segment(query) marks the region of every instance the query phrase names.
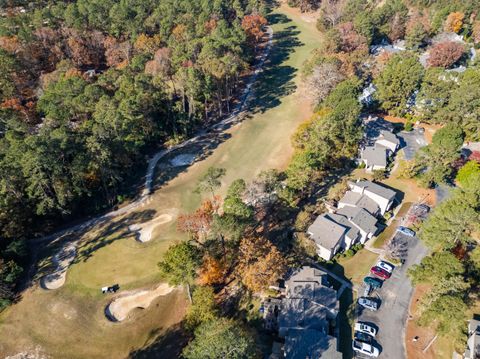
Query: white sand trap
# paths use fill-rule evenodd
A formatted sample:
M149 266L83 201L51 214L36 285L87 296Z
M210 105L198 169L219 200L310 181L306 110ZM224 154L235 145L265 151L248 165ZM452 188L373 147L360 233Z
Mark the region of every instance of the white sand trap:
M133 292L126 293L122 296L112 301L107 307L105 312L108 318L115 321L122 321L126 319L131 311L136 308L145 309L149 307L153 300L160 296L165 296L174 290L174 288L165 283L159 285L156 289L150 290L133 291Z
M194 162L196 155L194 154L180 154L172 159L171 161L170 159L170 163L173 167L177 167L190 165Z
M42 285L45 289L49 289L51 290L60 288L65 282L68 268L75 258L76 254L76 242L68 243L62 247L60 251L51 259L53 263L56 267L53 273L47 275L42 278Z
M129 230L137 234L137 239L141 242L147 242L151 240L152 234L154 229L158 226L172 221L173 217L169 214L162 214L147 222L139 224L134 224L129 226Z

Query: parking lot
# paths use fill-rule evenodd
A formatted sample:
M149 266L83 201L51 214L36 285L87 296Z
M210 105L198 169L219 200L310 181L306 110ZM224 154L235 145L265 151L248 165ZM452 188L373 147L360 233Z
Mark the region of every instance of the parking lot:
M407 276L407 270L411 265L419 263L423 257L427 254L427 250L417 237L409 237L403 234L397 232L396 236L403 236L408 242L408 256L403 266L396 267L393 272L391 277L384 282L382 288L371 293L369 297L378 299L381 304L378 310L374 312L363 308L357 305L357 320L360 321L370 323L379 330L375 339L375 344L380 350L380 354L379 358L392 359L401 359L405 358L405 351L404 347L405 337L405 327L408 314L409 303L413 290L410 281ZM360 287L358 295L363 296L364 287ZM366 358L366 356L357 354L355 358ZM365 273L366 276L371 273Z

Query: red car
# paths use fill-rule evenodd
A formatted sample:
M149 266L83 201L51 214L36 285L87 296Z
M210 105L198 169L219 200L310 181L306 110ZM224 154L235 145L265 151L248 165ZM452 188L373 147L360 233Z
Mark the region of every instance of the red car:
M385 270L377 266L375 266L371 268L371 273L383 279L388 279L392 275Z

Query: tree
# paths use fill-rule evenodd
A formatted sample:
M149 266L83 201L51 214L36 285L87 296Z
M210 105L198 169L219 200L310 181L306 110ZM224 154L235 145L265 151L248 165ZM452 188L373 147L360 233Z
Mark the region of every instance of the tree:
M423 76L423 68L417 58L409 55L394 55L387 64L384 69L374 81L377 88L376 96L381 103L381 107L393 114L397 115L403 113L406 109L407 101L419 85Z
M408 274L411 279L413 284L416 285L420 283L427 283L434 284L443 279L463 274L464 270L463 264L452 254L448 252L438 252L433 255L425 257L419 265L414 265L408 270Z
M408 254L408 242L404 239L397 236L395 236L387 243L386 248L389 257L393 259L401 261L406 259Z
M472 28L472 38L475 44L476 44L480 43L480 21L475 21Z
M201 254L199 248L187 242L182 242L171 246L170 246L166 252L162 261L158 263L161 274L171 285L187 285L188 293L190 296L190 286L193 282L196 276L197 270L201 263Z
M424 27L422 23L414 23L411 27L407 29L405 39L407 48L414 50L417 50L425 46L428 36L427 32Z
M432 67L441 67L448 68L455 64L463 55L465 51L464 46L459 43L451 41L446 41L435 44L430 50L428 61L428 65Z
M200 179L197 185L196 192L210 192L213 198L215 196L214 191L221 186L221 179L226 173L226 169L222 168L209 167L204 175Z
M463 25L463 21L465 17L464 13L460 12L453 12L448 15L448 16L445 22L444 29L446 30L444 31L458 33L462 29Z
M320 9L320 14L317 20L317 28L321 31L325 31L334 27L338 24L343 14L343 10L347 1L339 0L325 0L327 1L322 1Z
M323 62L313 68L312 74L308 77L306 83L308 92L308 96L313 100L314 104L317 104L324 100L329 93L333 90L335 86L345 78L344 74L340 70L338 64L333 62Z
M256 351L254 338L241 324L233 320L224 318L220 318L202 323L195 331L195 337L182 352L183 357L187 359L221 358L230 359L244 359L257 358L258 355Z
M228 189L227 194L224 201L223 208L225 214L228 214L245 219L250 219L253 215L253 208L243 202L242 197L246 190L246 182L242 179L234 180Z
M178 217L177 222L177 229L182 232L189 234L190 238L201 244L205 241L210 231L214 215L217 211L219 207L219 201L215 196L213 200L207 200L203 201L200 207L192 214L183 214Z
M465 187L476 181L478 181L480 177L480 163L476 161L471 160L466 163L458 172L456 177L456 181L463 187Z
M204 257L202 266L199 275L199 282L203 285L208 285L219 284L224 280L226 272L225 264L224 262L213 257L209 255Z
M244 30L250 43L256 47L256 46L265 34L264 29L268 22L264 17L258 14L252 14L250 15L246 15L242 20L242 27Z
M192 303L188 309L187 308L186 319L187 327L192 329L203 323L205 323L216 319L218 314L215 299L213 288L208 286L198 286L193 290L192 297Z
M239 261L238 272L244 284L252 291L257 292L267 289L269 285L273 285L285 273L286 267L286 262L283 256L271 242L262 237L260 238L246 238L242 240L239 250Z
M419 324L424 325L428 325L435 322L436 326L437 332L445 336L450 335L458 337L457 333L463 329L466 319L466 313L469 309L460 296L456 295L454 296L446 295L440 297L431 304L421 315L419 319Z

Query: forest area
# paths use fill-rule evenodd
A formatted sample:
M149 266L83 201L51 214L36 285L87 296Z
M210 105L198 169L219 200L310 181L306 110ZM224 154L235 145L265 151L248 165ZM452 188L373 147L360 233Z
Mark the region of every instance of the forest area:
M102 1L90 0L68 1L1 1L0 39L0 242L2 306L13 297L13 287L28 259L28 238L47 233L66 221L93 214L123 201L132 184L144 170L148 150L181 142L197 128L205 126L230 111L242 79L253 60L257 42L263 37L265 5L260 0L198 1Z

